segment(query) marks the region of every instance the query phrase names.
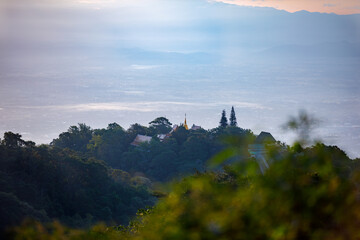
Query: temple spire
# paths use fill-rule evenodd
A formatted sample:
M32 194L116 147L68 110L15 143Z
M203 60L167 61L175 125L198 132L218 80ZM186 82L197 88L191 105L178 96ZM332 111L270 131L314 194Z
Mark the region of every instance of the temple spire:
M186 114L185 112L185 116L184 127L187 131L188 129L186 118Z

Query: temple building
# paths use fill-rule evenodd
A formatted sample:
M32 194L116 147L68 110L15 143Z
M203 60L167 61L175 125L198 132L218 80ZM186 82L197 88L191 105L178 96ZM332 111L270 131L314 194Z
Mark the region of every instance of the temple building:
M141 143L148 143L151 141L152 137L151 136L141 135L139 133L131 144L133 146L140 146ZM165 134L157 134L157 138L158 138L160 142L164 142L163 141L171 136L173 132L177 131L180 125L174 124L171 131L169 133ZM198 126L194 124L193 125L190 129L189 128L187 124L186 113L185 116L184 123L179 124L187 130L192 130L194 130L193 131L201 129L201 126Z
M140 146L141 143L149 143L152 139L152 137L151 136L147 136L138 134L134 140L131 144L132 146L136 146L136 147Z
M196 126L198 125L193 124L190 130L195 130L193 131L201 129L201 126Z
M187 123L186 116L186 115L185 113L185 118L183 127L187 130L189 130Z
M257 162L259 165L261 172L263 173L269 168L269 164L266 158L267 153L266 146L271 145L276 143L276 141L272 135L270 133L266 132L261 132L257 137L254 143L249 145L248 148L249 154L250 152L251 157L255 158Z

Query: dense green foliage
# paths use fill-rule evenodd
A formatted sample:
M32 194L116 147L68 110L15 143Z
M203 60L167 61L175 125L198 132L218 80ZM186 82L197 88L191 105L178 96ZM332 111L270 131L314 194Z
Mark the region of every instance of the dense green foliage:
M86 157L72 150L51 147L44 145L37 147L22 140L19 134L6 133L5 137L0 146L0 227L2 228L6 226L20 224L25 216L45 222L55 218L66 224L75 227L88 226L99 221L104 221L110 223L126 223L136 212L138 208L153 204L154 200L144 188L136 188L123 179L115 176L123 175L108 168L104 163L93 158Z
M360 235L358 228L360 221L360 205L358 185L360 178L358 167L358 160L352 161L338 148L318 144L312 147L304 149L297 145L280 154L278 146L269 150L269 159L272 163L265 173L261 174L255 160L250 159L234 163L226 167L220 172L199 173L174 184L170 193L157 204L155 208L138 212L138 217L126 227L119 226L111 228L100 225L94 227L87 231L82 231L65 228L57 223L52 224L45 227L38 224L26 223L16 229L14 233L17 239L50 239L118 239L358 239ZM224 151L215 157L213 161L224 161L233 156ZM237 144L228 148L236 155L239 150Z
M56 218L62 223L72 227L84 227L99 221L117 224L126 224L139 208L154 204L155 199L152 195L158 195L153 187L155 182L163 182L206 169L206 162L212 155L221 150L224 146L219 140L225 136L232 134L245 137L254 135L249 131L238 128L218 128L207 131L203 130L189 131L181 126L162 142L157 138L158 134L171 131L171 124L166 118L160 117L151 122L149 128L135 123L127 131L116 123L110 123L106 129L92 129L84 124L70 127L67 132L62 133L48 145L35 146L34 142L21 140L21 135L10 132L5 133L0 145L0 179L2 183L0 187L1 215L0 227L18 225L26 216L44 223ZM130 144L138 134L152 136L153 140L136 147Z
M106 129L97 129L93 130L84 124L79 124L79 127L74 126L70 127L68 131L60 134L59 137L52 142L53 146L61 148L67 148L78 151L87 156L101 160L113 168L124 170L132 176L139 175L148 178L154 182L160 181L162 182L166 181L205 169L206 161L212 156L224 147L220 140L225 136L229 135L233 135L250 139L254 139L254 135L249 131L238 127L216 128L208 131L201 129L194 131L192 130L188 131L182 125L162 142L158 139L158 135L170 132L171 128L171 123L165 117L160 117L150 122L150 126L147 127L136 124L132 125L128 130L124 130L121 126L116 123L109 124ZM132 146L131 143L138 134L154 137L150 143L144 143L137 147Z
M152 215L142 218L143 226L139 233L134 234L134 239L356 239L360 237L358 227L360 223L360 202L358 198L358 187L359 175L345 154L337 148L329 147L320 144L300 152L296 147L280 157L272 155L273 163L264 175L260 174L255 163L251 161L232 165L226 172L218 174L203 174L189 178L175 185L168 197L158 204Z
M351 160L340 148L319 143L305 149L299 144L289 147L278 142L270 143L263 151L269 165L265 170L260 167L259 159L251 158L248 147L255 142L255 136L249 131L234 126L220 127L206 131L202 129L189 131L180 126L161 142L157 135L170 130L170 122L165 118L157 118L147 127L135 123L127 131L114 122L105 129L92 129L84 124L70 127L68 131L63 133L48 146L44 145L36 147L34 143L23 141L19 134L6 133L0 147L1 172L0 179L1 226L18 224L26 216L33 218L12 230L7 236L14 239L356 239L360 238L358 227L360 223L360 200L359 196L360 164L359 159ZM290 126L300 131L298 136L308 138L308 118L302 118ZM135 146L130 144L138 134L152 136L152 141ZM154 207L139 210L136 217L126 226L130 216L134 216L137 209L155 203L149 192L160 199ZM176 179L172 185L159 191L155 181L165 181ZM93 225L88 230L75 228ZM92 225L100 220L106 224Z

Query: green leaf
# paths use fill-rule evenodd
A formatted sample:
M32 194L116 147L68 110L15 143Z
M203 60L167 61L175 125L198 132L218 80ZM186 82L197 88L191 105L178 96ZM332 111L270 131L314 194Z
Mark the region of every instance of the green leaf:
M235 149L233 148L228 148L224 150L217 154L209 160L209 166L212 167L216 167L224 162L230 158L235 156L237 153Z

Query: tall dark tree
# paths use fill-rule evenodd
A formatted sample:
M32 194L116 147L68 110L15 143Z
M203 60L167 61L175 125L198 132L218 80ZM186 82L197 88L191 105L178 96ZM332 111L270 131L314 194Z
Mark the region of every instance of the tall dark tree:
M4 139L1 141L0 139L0 144L10 148L25 147L34 147L35 145L35 143L31 141L25 141L22 139L20 138L22 137L20 134L11 132L10 131L4 133Z
M230 120L229 118L230 122L230 126L236 127L237 125L236 115L235 114L234 108L233 105L231 109Z
M5 132L4 135L4 141L3 139L2 144L10 148L14 148L18 147L23 146L25 141L21 139L22 136L20 134L16 133L9 132Z
M181 145L187 140L189 133L185 128L184 126L179 126L177 130L172 133L172 138L175 138L179 146L180 145Z
M87 150L87 145L92 138L93 131L90 127L83 123L79 123L78 126L70 126L70 127L67 132L64 132L60 134L58 138L53 140L50 144L61 148L69 148L76 151L86 152Z
M219 124L220 122L220 127L227 127L228 125L228 121L227 119L225 110L222 111L222 116L220 121Z
M171 131L172 128L171 127L172 124L167 118L163 117L158 117L149 123L150 125L150 129L154 129L156 135L157 134L165 134Z

